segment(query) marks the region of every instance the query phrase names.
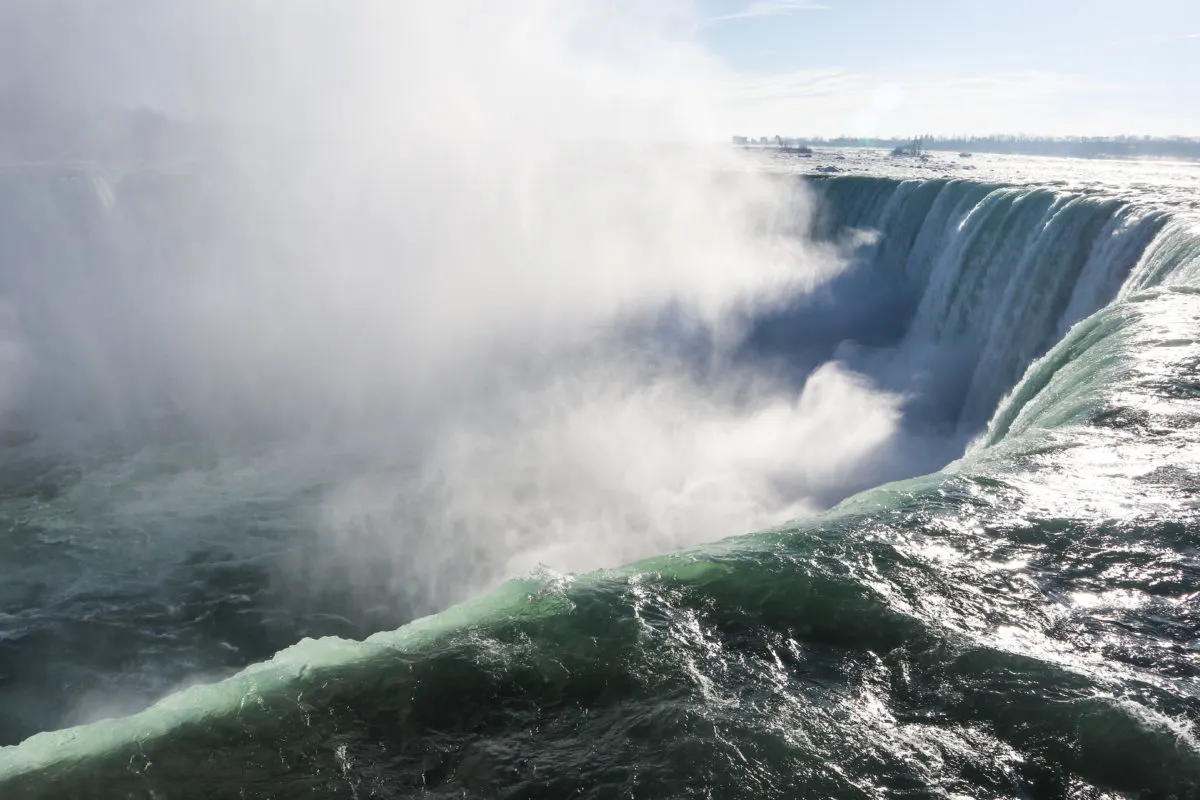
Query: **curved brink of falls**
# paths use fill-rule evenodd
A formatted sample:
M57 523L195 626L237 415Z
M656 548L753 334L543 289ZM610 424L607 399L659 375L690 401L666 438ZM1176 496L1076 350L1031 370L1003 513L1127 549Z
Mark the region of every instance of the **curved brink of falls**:
M550 577L510 582L490 595L360 642L309 639L221 683L188 689L135 716L37 736L0 752L0 787L5 798L86 796L101 785L108 796L214 797L312 792L341 796L451 795L608 796L635 788L647 796L675 796L701 785L713 795L872 797L884 792L983 797L1085 797L1092 789L1192 797L1200 786L1200 752L1191 723L1200 713L1196 639L1198 436L1200 321L1194 311L1200 284L1200 237L1186 219L1109 197L965 182L839 177L817 181L824 209L817 236L868 227L883 234L863 255L863 270L894 288L895 348L952 341L969 365L949 414L962 431L984 431L964 457L937 474L868 491L796 525L569 579Z

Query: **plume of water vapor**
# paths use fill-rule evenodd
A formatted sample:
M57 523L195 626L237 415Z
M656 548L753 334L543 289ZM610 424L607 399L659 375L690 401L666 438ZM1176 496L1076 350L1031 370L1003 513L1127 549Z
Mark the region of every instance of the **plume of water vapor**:
M899 400L836 365L821 366L798 388L736 364L746 314L830 279L845 261L842 250L808 241L809 201L797 185L755 174L724 148L713 148L711 87L721 71L690 38L688 4L462 0L434 3L130 3L114 10L81 1L19 10L10 38L30 33L10 56L30 82L9 92L65 106L149 105L182 122L164 166L128 162L81 167L67 194L21 184L4 199L16 209L42 196L45 213L19 217L38 230L31 260L9 259L5 298L16 311L4 357L8 409L61 449L117 434L127 450L153 450L168 430L224 454L154 485L174 506L137 497L110 499L124 528L145 530L164 518L210 519L251 498L319 497L312 521L317 544L282 562L281 573L352 583L386 568L382 587L429 611L538 563L578 570L781 522L862 485L896 442ZM628 320L652 318L670 306L708 337L700 364L621 335ZM237 462L236 498L217 471ZM233 523L225 546L248 549ZM55 12L71 20L50 37Z

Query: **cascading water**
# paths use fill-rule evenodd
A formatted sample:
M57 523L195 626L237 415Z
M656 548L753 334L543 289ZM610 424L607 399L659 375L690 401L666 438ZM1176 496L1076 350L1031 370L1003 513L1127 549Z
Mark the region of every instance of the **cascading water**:
M893 393L902 436L887 449L867 447L868 460L888 461L829 488L801 481L810 496L836 498L877 479L905 477L968 453L937 472L855 494L831 510L768 530L576 576L537 570L472 600L362 641L328 637L301 642L220 682L188 688L135 715L37 735L0 752L0 790L4 797L438 796L1095 797L1193 797L1200 791L1197 536L1198 436L1200 235L1186 213L1117 194L958 180L842 176L805 179L817 202L811 235L854 248L849 267L811 291L745 314L729 368L763 370L782 361L803 392L818 390L831 358L858 381ZM24 665L54 651L39 637L72 635L72 613L127 631L107 639L115 649L187 653L221 676L206 637L254 661L302 636L384 630L397 612L364 613L359 599L336 606L347 618L331 621L316 598L296 619L259 572L278 550L234 558L235 550L186 565L147 560L145 570L176 570L104 598L112 606L144 604L146 611L104 612L76 587L65 591L50 573L8 585L2 645L13 698L36 682ZM48 461L44 473L8 496L6 515L45 548L55 541L56 470L81 468ZM272 473L303 491L286 494L260 486L236 525L288 528L328 474ZM87 236L107 237L97 209L139 209L98 183L46 202ZM145 504L176 508L170 482L139 478L137 460L108 463L86 464L109 486L137 486ZM267 449L239 454L230 473L209 472L208 494L229 495L268 458L294 459ZM501 460L467 449L490 470L547 453L535 443L546 431L516 420L521 441L504 441ZM664 334L661 325L649 339L688 340L687 358L711 368L717 331ZM683 441L635 429L625 467ZM75 332L44 304L45 341L73 355ZM180 536L209 537L214 552L225 546L199 514L179 516ZM680 520L640 506L618 523L653 530ZM69 240L28 251L50 266L82 257ZM140 519L99 502L88 511L118 529ZM114 360L157 353L118 347L90 363L122 375ZM402 518L465 528L485 518L444 514ZM17 304L44 300L43 285L8 287ZM437 507L444 482L401 497ZM579 523L624 502L613 496L584 508ZM33 606L54 608L50 624L21 618ZM117 291L113 285L60 284L66 292ZM364 557L384 571L399 569L368 547ZM795 420L820 418L815 393ZM777 436L779 429L744 427L738 435ZM539 504L536 486L522 486L524 504ZM161 598L200 606L193 617ZM942 453L932 465L903 453ZM720 481L686 496L698 504ZM122 558L99 546L93 558Z
M910 180L850 176L817 180L825 218L823 236L838 237L845 229L864 228L879 232L879 242L863 256L872 279L893 284L901 278L909 283L907 291L891 290L892 294L917 298L911 312L898 303L905 315L903 341L894 342L901 350L926 345L952 347L969 366L962 376L962 397L949 414L965 433L977 432L1033 359L1045 353L1075 323L1107 304L1121 289L1132 270L1164 247L1195 248L1195 233L1162 233L1170 217L1163 210L1118 199L1037 187L1007 187L956 180ZM1184 240L1177 246L1164 243L1176 234Z

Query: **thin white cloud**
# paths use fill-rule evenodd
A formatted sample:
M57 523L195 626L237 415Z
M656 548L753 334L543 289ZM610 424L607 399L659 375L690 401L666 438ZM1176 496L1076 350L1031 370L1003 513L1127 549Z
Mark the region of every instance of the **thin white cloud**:
M830 9L830 5L810 0L757 0L740 10L710 19L709 22L718 22L739 19L785 15L801 11Z
M1038 71L1027 71L964 75L881 75L831 68L801 70L783 73L742 75L725 86L727 126L736 133L810 135L892 136L918 131L945 133L985 133L1020 129L1036 118L1046 127L1036 133L1067 133L1093 129L1106 131L1120 122L1096 113L1085 121L1054 114L1063 101L1088 99L1087 106L1102 109L1108 106L1094 101L1096 93L1117 90L1119 86L1093 80L1083 75Z
M727 85L728 95L744 102L758 102L790 99L851 91L861 88L863 76L838 68L817 68L782 73L750 75L736 80Z

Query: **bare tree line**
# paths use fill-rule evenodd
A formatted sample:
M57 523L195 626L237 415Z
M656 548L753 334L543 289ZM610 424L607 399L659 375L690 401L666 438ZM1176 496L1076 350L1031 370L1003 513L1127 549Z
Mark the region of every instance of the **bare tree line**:
M1018 135L963 136L924 136L898 138L812 137L777 137L733 137L734 144L742 146L771 146L788 148L817 147L864 147L888 149L899 155L918 155L926 151L949 151L1093 158L1135 158L1200 159L1200 139L1185 137L1117 136L1109 137L1073 136L1059 137L1037 137Z

